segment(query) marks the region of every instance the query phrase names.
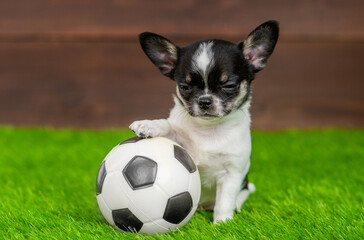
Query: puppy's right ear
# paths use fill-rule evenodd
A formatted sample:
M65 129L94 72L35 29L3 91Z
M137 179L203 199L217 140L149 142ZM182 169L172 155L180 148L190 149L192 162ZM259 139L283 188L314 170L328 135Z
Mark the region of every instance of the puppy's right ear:
M174 70L178 60L179 51L179 47L177 46L169 40L159 35L149 32L145 32L141 34L140 33L139 38L141 46L145 53L154 64L158 67L162 74L173 79Z

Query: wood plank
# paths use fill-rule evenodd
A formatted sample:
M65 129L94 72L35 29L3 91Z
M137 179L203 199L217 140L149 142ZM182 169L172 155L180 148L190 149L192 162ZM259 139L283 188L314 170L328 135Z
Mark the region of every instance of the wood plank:
M69 126L86 128L105 127L119 127L126 126L135 120L166 117L172 105L171 95L174 89L173 82L163 77L144 55L140 49L136 40L127 42L59 43L48 42L32 43L0 43L0 124L23 125L45 125L61 127ZM253 83L254 87L252 108L253 128L260 129L274 129L304 127L326 127L330 126L351 127L364 127L364 87L362 61L364 50L364 43L328 43L312 42L302 43L280 42L266 69L259 73ZM179 44L184 45L188 42L178 40Z
M309 38L313 36L319 36L327 38L364 39L364 23L364 0L299 0L295 1L285 0L272 1L268 0L252 1L241 1L237 0L221 1L217 0L205 1L167 0L157 1L128 1L124 0L102 1L97 0L81 1L52 1L42 0L30 1L26 0L8 1L0 1L0 36L31 34L48 34L52 33L73 34L115 34L133 36L144 31L151 31L176 35L236 35L250 32L255 27L262 22L271 19L280 20L283 36L296 36Z

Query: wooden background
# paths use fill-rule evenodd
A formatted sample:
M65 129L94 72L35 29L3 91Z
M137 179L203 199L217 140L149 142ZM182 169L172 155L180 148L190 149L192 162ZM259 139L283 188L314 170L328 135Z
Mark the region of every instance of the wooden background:
M158 1L138 1L116 0L111 1L85 0L64 1L58 0L1 0L0 5L0 125L40 126L95 128L126 127L134 120L167 117L172 104L171 95L175 88L174 83L161 75L140 49L137 36L142 31L152 31L164 35L181 46L196 40L211 38L221 38L237 42L241 40L253 29L266 20L275 19L280 22L281 34L278 44L265 70L258 74L253 84L252 127L258 129L309 128L316 127L364 127L364 0L283 0L239 1L235 0L215 1L168 0Z

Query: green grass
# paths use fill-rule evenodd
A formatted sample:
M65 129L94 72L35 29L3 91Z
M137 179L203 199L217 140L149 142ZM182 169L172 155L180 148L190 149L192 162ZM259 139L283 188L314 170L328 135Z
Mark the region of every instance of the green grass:
M123 140L132 136L130 131L123 130L93 131L13 128L9 127L1 127L0 134L0 239L154 239L327 239L363 239L364 233L364 130L317 130L301 131L297 130L285 131L254 131L252 162L249 179L256 184L257 192L250 196L241 213L236 215L234 220L218 225L212 225L212 212L198 211L186 226L178 231L161 235L147 236L119 232L107 225L99 213L95 198L95 181L99 165L109 150Z

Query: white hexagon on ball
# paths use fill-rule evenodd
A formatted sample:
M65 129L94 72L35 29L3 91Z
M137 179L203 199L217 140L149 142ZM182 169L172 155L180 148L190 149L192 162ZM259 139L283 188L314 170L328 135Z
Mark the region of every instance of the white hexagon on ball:
M102 163L97 176L96 198L102 214L109 223L116 228L124 231L145 233L149 234L162 233L179 228L186 224L193 215L197 208L201 192L201 185L198 170L196 166L186 150L176 143L168 139L160 137L144 139L136 137L127 140L112 149Z

